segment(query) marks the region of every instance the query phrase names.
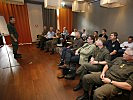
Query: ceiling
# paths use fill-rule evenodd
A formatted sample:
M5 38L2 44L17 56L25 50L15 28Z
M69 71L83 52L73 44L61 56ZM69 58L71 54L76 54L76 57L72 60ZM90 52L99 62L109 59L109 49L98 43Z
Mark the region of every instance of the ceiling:
M65 5L70 7L71 5L72 7L72 2L75 0L62 0L65 1ZM39 2L37 3L43 3L45 1L43 0L25 0L25 2L37 2L35 3Z
M44 0L24 0L27 1L33 1L40 2L44 2ZM75 0L62 0L66 2L71 2Z
M65 1L65 5L71 7L72 6L72 2L75 0L63 0L61 1ZM43 0L25 0L25 2L37 2L35 3L39 2L37 3L43 3L45 1ZM96 2L101 0L86 0L84 1L91 2Z

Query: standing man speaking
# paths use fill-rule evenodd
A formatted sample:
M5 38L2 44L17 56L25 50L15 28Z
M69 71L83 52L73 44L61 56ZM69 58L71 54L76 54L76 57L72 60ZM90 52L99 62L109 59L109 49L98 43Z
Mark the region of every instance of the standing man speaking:
M17 53L18 49L18 33L17 33L14 23L15 25L15 19L12 15L10 18L9 16L9 23L7 25L8 30L11 38L11 42L13 47L13 50L14 58L21 58L21 54L19 54Z

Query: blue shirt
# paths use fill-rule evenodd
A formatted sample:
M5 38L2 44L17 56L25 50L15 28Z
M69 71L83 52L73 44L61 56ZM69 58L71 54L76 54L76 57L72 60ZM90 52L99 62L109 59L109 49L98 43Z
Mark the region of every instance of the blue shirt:
M50 30L47 34L47 38L53 38L55 34L53 31L51 33Z

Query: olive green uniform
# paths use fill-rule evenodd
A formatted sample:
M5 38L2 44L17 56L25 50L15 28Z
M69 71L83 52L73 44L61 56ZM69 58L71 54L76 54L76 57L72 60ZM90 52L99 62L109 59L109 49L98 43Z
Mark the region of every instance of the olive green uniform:
M11 42L13 47L13 54L17 54L18 46L18 34L14 25L15 24L10 23L6 25L8 26L7 27L11 38ZM17 40L17 42L15 42L13 38L11 36L12 33L13 35Z
M133 88L133 62L128 62L124 60L122 60L124 59L120 57L115 59L110 63L108 63L109 67L110 67L108 71L105 73L105 77L110 79L114 81L122 82L126 82L132 86ZM83 87L85 91L88 91L92 85L96 84L101 85L102 85L102 86L96 89L94 93L94 100L102 100L106 98L110 98L116 95L123 90L111 84L104 84L101 79L100 77L101 73L102 72L97 72L99 73L96 73L84 75L83 80Z
M76 74L79 74L80 75L80 79L82 79L85 74L88 74L86 73L90 71L91 72L95 72L102 71L104 65L97 64L93 65L89 63L85 62L87 63L85 63L78 68L76 72ZM94 57L95 61L106 61L106 62L110 61L110 57L109 52L106 47L101 48L101 49L98 47L97 47L92 55Z

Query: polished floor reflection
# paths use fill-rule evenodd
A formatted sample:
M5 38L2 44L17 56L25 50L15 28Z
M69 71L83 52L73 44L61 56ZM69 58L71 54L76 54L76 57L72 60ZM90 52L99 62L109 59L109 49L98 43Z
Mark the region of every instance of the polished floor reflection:
M19 53L20 51L23 55L23 58L17 60L13 58L12 50L11 47L7 46L0 48L0 100L75 100L77 96L81 94L82 92L82 90L78 92L73 92L72 88L77 84L78 80L79 79L73 80L57 79L56 77L60 70L58 70L57 65L57 64L59 60L59 55L57 54L51 55L48 53L43 52L45 51L41 51L34 45L22 45L24 46L20 46Z

